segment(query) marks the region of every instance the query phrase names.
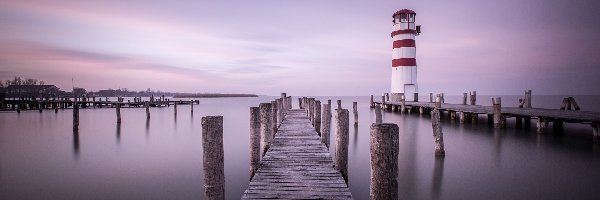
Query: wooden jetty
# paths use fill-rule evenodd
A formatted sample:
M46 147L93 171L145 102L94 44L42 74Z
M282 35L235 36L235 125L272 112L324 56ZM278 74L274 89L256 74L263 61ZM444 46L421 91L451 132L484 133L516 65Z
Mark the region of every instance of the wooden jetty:
M515 117L518 128L524 122L527 127L530 119L537 119L536 125L538 133L545 133L548 127L548 123L552 122L554 127L558 128L562 127L563 122L589 124L592 126L594 135L593 136L595 142L600 142L599 125L600 127L600 112L573 110L534 108L510 107L501 107L501 110L495 110L500 112L500 117L496 119L502 121L498 124L505 124L506 118ZM442 103L439 109L441 111L447 112L452 120L460 119L460 123L465 123L465 121L470 121L477 124L479 115L486 115L488 120L488 124L494 124L494 117L495 111L494 107L499 105L490 106ZM434 109L436 103L430 102L419 102L403 101L399 102L379 101L372 101L371 107L380 106L385 110L396 111L403 113L407 111L410 112L417 112L422 113L430 111Z
M149 107L158 107L169 106L177 104L199 104L199 100L188 101L178 100L173 100L161 98L152 98L148 101L142 101L141 98L134 98L133 101L129 100L125 102L123 98L117 97L118 100L114 101L108 100L107 96L103 98L98 97L78 98L60 98L46 97L42 98L30 97L21 98L6 98L0 99L0 110L10 111L13 110L33 110L54 109L58 109L73 108L74 104L78 104L80 108L91 108L89 107L98 108L114 108L118 103L123 108L129 107L134 108L143 108L147 102Z
M334 168L334 164L330 153L306 115L306 111L302 109L292 109L287 111L265 155L260 162L260 166L251 180L247 189L243 194L242 199L352 199L351 193L345 181L340 172Z

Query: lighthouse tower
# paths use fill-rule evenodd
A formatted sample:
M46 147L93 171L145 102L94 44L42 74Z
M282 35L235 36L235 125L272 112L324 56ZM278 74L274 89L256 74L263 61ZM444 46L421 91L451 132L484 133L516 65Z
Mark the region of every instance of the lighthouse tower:
M415 36L420 35L420 26L415 25L415 18L416 14L413 10L403 9L396 12L392 15L393 19L393 30L391 34L393 41L392 67L391 90L391 101L399 101L404 94L407 100L411 100L418 101L417 70Z

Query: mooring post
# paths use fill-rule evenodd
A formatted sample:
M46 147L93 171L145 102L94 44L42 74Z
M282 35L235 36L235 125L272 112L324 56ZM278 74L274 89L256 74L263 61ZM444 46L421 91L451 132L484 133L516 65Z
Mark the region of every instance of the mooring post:
M370 161L371 167L370 190L370 199L398 199L398 182L397 184L398 168L399 140L399 129L397 125L392 123L385 123L383 124L372 124L370 131Z
M278 118L277 117L278 110L277 101L271 101L271 115L272 119L271 120L272 134L271 138L273 138L276 133L278 128L277 123Z
M505 126L502 122L501 103L501 97L496 97L492 98L493 107L494 117L493 115L494 123L494 128L504 128Z
M315 103L314 122L315 120L314 127L316 132L321 136L321 117L322 119L321 112L321 102L318 100L316 100Z
M331 116L331 104L324 104L323 107L322 111L321 124L321 140L325 145L328 149L329 148L330 142L330 131L331 117L327 117L330 116Z
M470 105L476 105L476 91L471 91L470 94Z
M463 93L463 98L462 105L467 105L467 93Z
M193 110L194 106L194 100L190 100L190 110L192 115L193 115L194 109Z
M375 106L373 99L374 101L373 96L374 95L371 95L370 98L370 108L374 108Z
M207 116L202 118L202 132L203 154L204 187L204 198L212 200L221 200L225 199L225 193L224 188L225 184L224 169L224 159L223 136L223 116Z
M278 128L281 124L283 120L283 99L281 98L277 99L276 100L276 107L277 105L276 114L276 125Z
M346 183L348 183L348 154L349 132L349 113L347 109L336 109L336 155L335 170L339 170Z
M78 133L79 123L79 106L76 104L74 104L73 109L73 133L76 134Z
M260 140L262 148L262 154L260 155L264 156L266 153L269 147L271 141L273 137L272 127L271 122L272 124L271 109L271 103L261 103L259 104L260 114L260 128L261 138Z
M337 109L342 109L342 101L341 100L337 100Z
M385 93L386 101L390 101L390 98L389 93Z
M117 123L121 123L121 114L120 109L121 105L120 102L117 101L115 104L117 119Z
M437 98L436 99L435 107L431 112L431 118L432 124L433 134L435 145L435 155L438 156L444 156L445 154L444 146L443 137L442 127L440 123L440 113L439 109L441 108L441 98L439 97Z
M382 112L380 104L379 106L378 104L375 108L375 123L382 123Z
M429 102L433 102L434 98L433 100L433 93L429 93L429 100L430 98Z
M412 94L414 95L413 101L416 102L418 102L419 96L419 94L417 93Z
M302 103L303 99L304 98L298 98L298 105L300 109L303 109Z
M531 97L532 99L532 90L525 90L525 103L524 107L527 108L532 108Z
M250 175L250 179L252 179L259 166L260 162L260 129L261 125L260 116L260 111L259 107L251 107L250 110L250 172L249 170Z
M386 96L383 96L381 97L382 101L381 106L382 110L387 108L384 106L386 105L385 102L386 104L385 97Z
M400 104L401 104L400 107L400 113L404 114L404 113L406 109L405 104L406 98L405 100L405 95L403 94L401 95Z
M314 118L315 104L315 100L314 98L310 98L309 101L309 118L311 122L311 123L314 127Z
M357 126L358 124L358 113L357 106L357 102L353 102L353 107L354 121L354 125Z

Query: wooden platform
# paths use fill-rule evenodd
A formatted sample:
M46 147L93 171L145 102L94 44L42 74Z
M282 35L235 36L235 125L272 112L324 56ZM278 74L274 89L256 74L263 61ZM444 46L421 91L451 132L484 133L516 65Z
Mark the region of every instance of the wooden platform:
M587 123L600 122L600 112L585 111L565 110L554 109L532 108L503 107L501 108L502 115L509 117L520 117L541 118L551 120L559 120L564 122L579 123ZM491 106L472 105L452 104L442 104L440 110L458 112L463 112L473 114L493 114L493 110ZM434 107L434 103L426 102L410 102L405 102L405 107L409 109L422 107L424 108L431 109ZM397 106L395 107L401 106L401 102L385 102L386 107ZM381 104L381 102L373 102L376 104Z
M311 124L304 110L293 109L288 111L283 122L279 128L271 145L265 156L261 159L261 163L257 172L249 184L248 188L243 194L242 199L352 199L351 193L340 172L334 169L334 164L331 155L312 125Z

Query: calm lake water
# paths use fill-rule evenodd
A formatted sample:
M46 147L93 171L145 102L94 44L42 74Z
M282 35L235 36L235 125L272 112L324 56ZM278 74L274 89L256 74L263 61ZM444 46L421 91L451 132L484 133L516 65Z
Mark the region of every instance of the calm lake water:
M122 124L117 126L115 109L80 109L80 136L76 139L72 133L72 110L60 110L56 114L52 111L0 112L0 199L203 199L201 116L224 115L225 174L227 199L239 199L249 183L249 108L276 98L263 96L256 98L233 98L201 99L191 116L189 105L178 105L178 116L174 115L173 107L151 108L151 119L147 122L144 108L122 108ZM507 129L495 130L487 126L483 115L479 125L461 124L442 119L446 154L444 159L435 159L430 115L383 113L384 122L395 123L400 127L399 180L399 193L402 199L597 199L600 176L600 145L592 144L592 128L588 125L566 124L564 130L541 135L535 134L535 120L530 129L514 129L514 121L509 119ZM349 186L355 199L368 199L370 171L369 158L369 126L374 120L374 112L368 107L369 97L315 97L321 101L342 99L344 108L352 108L351 101L359 101L359 128L350 127L349 160ZM559 108L563 96L533 96L533 107ZM583 110L600 111L600 96L575 96ZM519 96L503 96L502 102L507 106L516 106ZM491 105L490 96L478 96L478 104ZM461 97L447 95L447 103L460 103ZM335 127L332 125L331 146L335 147ZM293 97L295 109L298 105L297 97Z

